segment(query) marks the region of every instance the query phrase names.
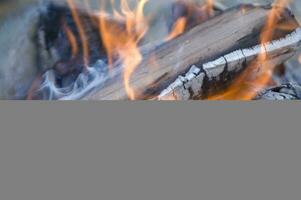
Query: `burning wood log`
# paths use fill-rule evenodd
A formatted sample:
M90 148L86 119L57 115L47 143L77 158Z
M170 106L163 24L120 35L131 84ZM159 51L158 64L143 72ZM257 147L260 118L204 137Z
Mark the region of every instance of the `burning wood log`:
M213 80L218 80L222 78L222 72L230 73L239 71L243 68L260 54L265 54L269 55L269 58L262 62L267 62L271 65L279 65L292 56L294 52L298 47L301 43L301 30L299 27L298 29L284 38L274 41L270 43L264 44L264 48L259 45L252 48L244 49L235 51L231 53L221 57L214 61L204 64L201 69L196 67L197 66L192 66L189 72L185 76L181 76L158 96L158 100L187 100L199 97L202 92L203 84L206 77L210 85ZM266 65L260 61L255 64L252 65Z
M135 99L148 99L152 98L163 99L187 99L203 97L215 91L225 88L231 81L235 77L253 60L262 52L262 48L258 47L260 33L262 28L266 21L269 12L271 8L266 7L240 6L211 19L204 23L195 27L189 31L169 42L162 45L145 55L143 60L135 71L131 77L130 84L135 93ZM290 12L286 10L279 17L277 23L285 23L293 24L291 30L279 30L273 38L274 40L264 45L266 53L268 53L269 57L268 61L276 65L286 60L300 43L301 30L297 29L298 25ZM114 77L109 80L90 94L82 93L84 99L97 100L128 99L121 75L122 71L119 69L114 71ZM94 84L90 89L97 87L98 84ZM176 77L181 74L187 73L185 76ZM155 57L155 64L151 61ZM71 99L68 96L63 99Z

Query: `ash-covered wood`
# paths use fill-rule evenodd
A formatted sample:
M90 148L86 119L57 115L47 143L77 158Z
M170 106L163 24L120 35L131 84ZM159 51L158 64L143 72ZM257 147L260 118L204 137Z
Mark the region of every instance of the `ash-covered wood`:
M158 95L171 84L177 79L176 77L187 72L193 64L200 69L199 74L192 72L198 78L193 80L197 86L190 86L191 90L181 90L177 92L184 95L184 99L199 95L207 94L217 89L221 89L242 71L242 68L246 66L242 64L245 60L253 60L258 54L261 48L246 49L249 47L257 45L262 26L265 24L270 8L266 7L241 6L237 8L229 10L222 14L209 20L203 24L199 25L170 42L164 44L146 56L132 76L130 83L136 94L136 99L148 99ZM107 82L101 87L84 98L98 100L127 99L127 95L123 85L121 72L116 72L117 76ZM295 22L295 27L298 26L290 12L287 11L278 18L279 23ZM292 31L278 31L274 40L284 37ZM156 65L159 67L153 67L149 57L156 58ZM231 51L243 48L245 52L239 50L228 55ZM184 76L179 78L181 82L185 82L186 77ZM225 56L230 61L228 65ZM214 63L207 62L214 59ZM189 78L193 79L191 73ZM248 54L245 57L243 53ZM213 58L220 58L216 60Z
M258 100L301 100L301 86L296 84L288 83L289 84L284 84L279 86L268 88L263 91L259 93L255 99Z

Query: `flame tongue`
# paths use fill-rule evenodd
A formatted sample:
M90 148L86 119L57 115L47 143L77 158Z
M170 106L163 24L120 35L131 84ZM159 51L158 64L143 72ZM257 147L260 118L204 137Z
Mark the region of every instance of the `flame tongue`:
M214 0L207 0L206 3L206 7L205 5L206 10L209 15L209 16L213 16L214 14L214 9L213 11L214 5Z
M168 36L168 37L164 40L169 41L173 39L184 32L186 25L187 20L186 19L185 17L180 17L175 23L175 24L172 30Z
M83 46L83 58L85 66L87 66L89 62L89 46L87 40L88 42L82 23L78 14L76 10L76 8L75 4L73 0L67 0L68 5L71 11L73 19L74 19L76 25L79 32L81 42ZM67 30L67 34L69 38L70 41L70 38L72 43L74 40L72 37L71 32L68 31L68 28ZM74 43L73 44L73 46L71 42L73 48L73 52L74 54L76 49Z
M100 32L101 37L108 55L108 59L110 68L112 68L113 61L117 58L121 59L124 72L124 85L129 98L134 101L135 97L135 93L130 85L130 77L142 60L142 56L138 47L138 44L146 33L148 29L148 24L143 12L144 7L148 0L140 0L134 9L131 9L127 1L128 0L122 0L120 6L121 4L120 13L115 8L113 11L114 17L119 20L124 22L124 27L114 25L110 23L105 19L106 14L102 9L99 16ZM112 5L114 4L114 1L111 1Z

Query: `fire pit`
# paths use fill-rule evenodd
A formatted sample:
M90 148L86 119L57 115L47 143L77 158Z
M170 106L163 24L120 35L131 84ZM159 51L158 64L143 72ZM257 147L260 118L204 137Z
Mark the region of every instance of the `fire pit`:
M84 1L83 6L72 0L66 0L66 4L52 2L43 4L36 9L33 18L37 20L33 36L36 52L36 58L39 71L35 76L27 90L26 99L63 100L75 100L79 99L92 100L196 100L204 99L215 100L241 100L262 99L277 100L301 98L301 91L298 80L300 69L300 58L295 60L295 64L283 64L295 55L301 45L301 29L295 17L289 9L287 0L278 0L269 5L260 5L240 4L230 8L220 3L211 0L200 3L182 1L168 2L164 7L165 14L152 11L152 2L141 0L134 4L124 0L117 6L106 3L95 6Z

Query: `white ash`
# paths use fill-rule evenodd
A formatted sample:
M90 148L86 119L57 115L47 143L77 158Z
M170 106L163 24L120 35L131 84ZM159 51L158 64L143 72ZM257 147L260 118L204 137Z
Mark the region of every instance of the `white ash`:
M206 63L203 65L203 69L206 73L206 74L210 81L211 80L214 78L215 78L219 79L219 75L224 71L227 63L227 60L223 57L221 57L216 60L208 63Z
M251 48L240 50L235 51L219 58L211 62L203 64L201 68L197 68L194 64L191 68L186 74L185 76L179 76L174 83L171 84L167 89L163 90L157 98L159 100L186 100L191 99L200 95L202 91L204 77L206 76L210 82L214 79L219 80L220 76L224 71L226 66L229 72L235 71L236 72L240 71L244 67L242 63L248 63L254 60L259 54L263 54L267 53L268 56L278 55L282 53L296 49L301 43L301 28L297 28L295 31L285 37L278 40L267 43L263 45L258 45Z
M231 72L234 71L238 72L242 68L243 64L244 60L245 62L245 57L242 51L243 50L238 50L224 56L225 59L227 63L227 70Z
M161 100L173 100L177 99L180 100L187 100L191 98L190 92L188 91L190 87L194 94L196 94L200 93L201 88L203 84L203 80L206 74L202 73L201 74L201 69L200 69L194 65L193 65L185 76L185 77L181 76L165 90L159 95L158 99Z

